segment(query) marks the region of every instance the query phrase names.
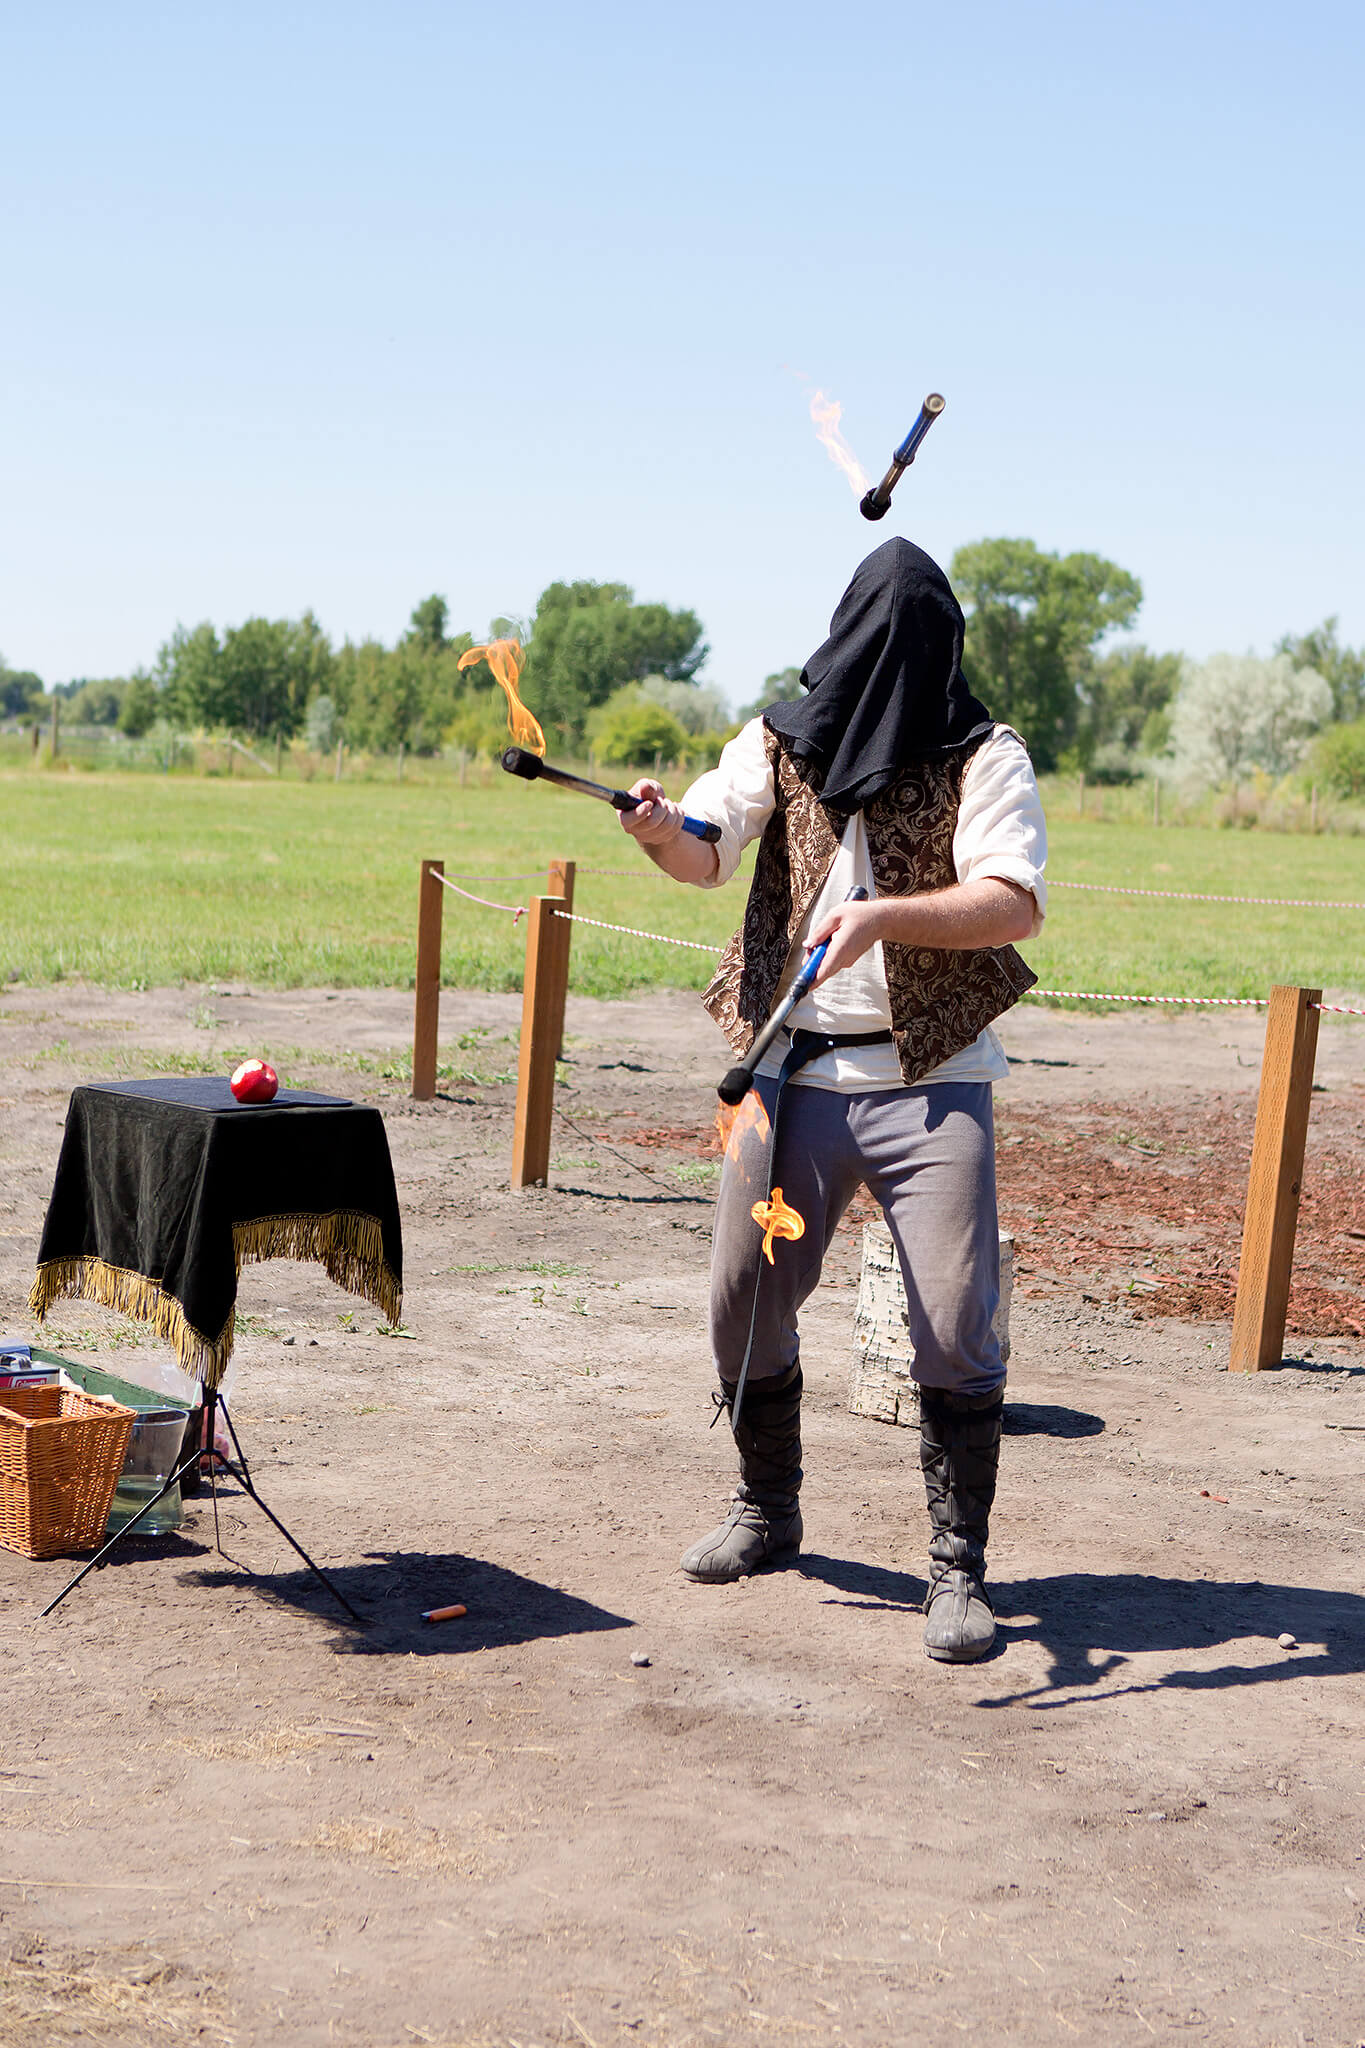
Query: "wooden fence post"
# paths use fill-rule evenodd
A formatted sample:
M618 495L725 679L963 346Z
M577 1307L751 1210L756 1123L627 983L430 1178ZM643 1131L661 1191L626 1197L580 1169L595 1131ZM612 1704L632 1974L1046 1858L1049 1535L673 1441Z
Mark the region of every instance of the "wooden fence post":
M555 1075L567 982L570 923L554 914L565 906L562 896L533 896L528 925L511 1188L544 1185L548 1176Z
M419 890L419 917L415 979L414 1031L411 1094L414 1100L431 1101L436 1092L443 899L443 861L424 860L421 864Z
M547 888L550 895L559 897L561 910L571 914L573 907L576 863L570 860L554 859L549 863ZM559 989L558 1011L549 1018L550 1034L556 1049L556 1058L562 1057L563 1043L564 1011L568 980L568 959L572 926L558 918L556 922L563 939L565 955Z
M1278 985L1272 989L1268 1012L1229 1363L1231 1371L1256 1372L1279 1362L1282 1357L1316 1049L1321 990Z

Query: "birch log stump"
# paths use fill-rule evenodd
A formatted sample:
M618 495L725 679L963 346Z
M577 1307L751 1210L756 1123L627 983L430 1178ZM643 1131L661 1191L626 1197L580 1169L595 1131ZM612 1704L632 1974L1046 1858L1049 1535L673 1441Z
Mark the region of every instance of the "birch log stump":
M919 1418L918 1389L912 1375L914 1352L907 1323L907 1306L904 1286L889 1229L880 1217L865 1224L859 1297L856 1311L849 1407L854 1413L901 1426L917 1427ZM1009 1309L1013 1283L1014 1245L1013 1236L1000 1232L1000 1299L994 1323L1005 1362L1010 1358Z

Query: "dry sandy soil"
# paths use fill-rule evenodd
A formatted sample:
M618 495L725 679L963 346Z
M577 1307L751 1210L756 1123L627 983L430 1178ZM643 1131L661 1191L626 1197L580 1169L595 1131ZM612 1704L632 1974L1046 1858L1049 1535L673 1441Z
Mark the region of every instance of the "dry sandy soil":
M1312 1285L1295 1339L1280 1371L1227 1375L1226 1279L1260 1048L1255 1016L1076 1018L1024 1007L1006 1027L1016 1074L1000 1095L1003 1206L1020 1234L1010 1405L992 1552L1002 1642L982 1667L938 1667L919 1648L925 1522L913 1435L848 1413L857 1230L843 1236L805 1323L808 1549L799 1568L721 1591L686 1585L674 1567L729 1487L725 1432L708 1433L706 1131L725 1054L689 998L575 1004L551 1190L509 1193L510 1089L459 1081L421 1108L376 1071L409 1032L398 995L9 991L0 995L0 1330L17 1336L70 1085L237 1049L278 1053L291 1078L376 1100L387 1114L406 1231L405 1338L304 1266L254 1266L243 1275L235 1410L262 1489L370 1621L350 1627L259 1516L230 1495L219 1557L206 1503L191 1503L182 1536L137 1545L43 1622L36 1612L69 1570L0 1553L0 2039L25 2043L551 2044L1018 2042L1349 2044L1365 2040L1365 1867L1360 1770L1365 1709L1365 1407L1357 1203L1365 1023L1324 1024L1305 1224ZM158 1354L110 1315L64 1302L49 1341L123 1369ZM487 1034L452 1058L493 1072L507 1064L515 1002L448 995L442 1034ZM424 1627L423 1608L461 1600L465 1620Z

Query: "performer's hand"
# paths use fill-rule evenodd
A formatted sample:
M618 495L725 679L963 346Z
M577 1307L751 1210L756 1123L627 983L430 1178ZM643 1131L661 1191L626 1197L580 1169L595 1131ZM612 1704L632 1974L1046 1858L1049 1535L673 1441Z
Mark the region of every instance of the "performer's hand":
M815 979L815 986L821 985L834 974L852 964L885 935L883 929L885 906L880 900L840 904L813 927L809 941L811 950L828 940L829 949Z
M623 830L645 847L662 848L678 840L682 833L683 811L668 799L661 784L649 778L642 778L632 785L629 793L644 800L636 810L618 813Z

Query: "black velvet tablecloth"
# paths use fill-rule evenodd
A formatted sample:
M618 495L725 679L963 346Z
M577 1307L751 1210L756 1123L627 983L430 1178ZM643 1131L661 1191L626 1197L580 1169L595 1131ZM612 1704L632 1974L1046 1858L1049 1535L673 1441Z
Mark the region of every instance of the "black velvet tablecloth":
M287 1257L318 1261L338 1285L371 1301L393 1323L401 1312L401 1227L386 1133L379 1111L333 1097L283 1089L268 1106L237 1104L225 1079L133 1080L78 1087L72 1094L29 1307L40 1318L60 1295L96 1300L152 1325L173 1344L183 1370L212 1387L220 1382L231 1352L238 1274L247 1260Z

